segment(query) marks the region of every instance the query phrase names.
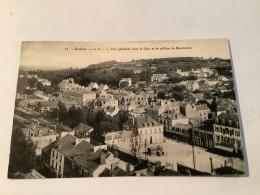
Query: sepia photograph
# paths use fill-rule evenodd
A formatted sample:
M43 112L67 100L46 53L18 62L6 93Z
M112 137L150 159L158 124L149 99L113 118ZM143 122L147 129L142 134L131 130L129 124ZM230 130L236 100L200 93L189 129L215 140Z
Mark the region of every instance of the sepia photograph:
M8 179L78 178L87 177L182 176L223 176L236 177L248 174L242 125L234 74L228 39L197 39L199 40L108 42L85 42L25 41L21 43L21 49L13 121L8 172Z

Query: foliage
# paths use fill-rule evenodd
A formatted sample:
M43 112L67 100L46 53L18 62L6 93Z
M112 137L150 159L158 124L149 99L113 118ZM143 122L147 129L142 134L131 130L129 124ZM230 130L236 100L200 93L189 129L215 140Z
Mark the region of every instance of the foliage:
M177 101L181 101L184 100L185 96L185 94L181 92L175 91L172 93L172 97Z
M165 97L165 93L161 91L159 92L158 93L157 98L159 99L163 99L164 101Z
M20 127L15 127L13 130L12 134L11 145L11 150L9 162L9 173L20 172L26 173L30 172L30 170L34 168L36 157L35 151L36 147L36 144L30 139L26 139L26 138L22 131Z

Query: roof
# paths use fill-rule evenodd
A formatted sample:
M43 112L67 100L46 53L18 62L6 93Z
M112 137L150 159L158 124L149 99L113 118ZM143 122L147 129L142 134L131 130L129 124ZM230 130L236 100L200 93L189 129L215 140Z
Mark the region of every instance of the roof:
M129 138L133 137L133 131L127 131L126 130L122 131L110 132L105 135L105 140L112 140L113 135L114 137L114 139L122 139Z
M204 120L206 121L202 121L202 122L195 125L194 125L193 129L195 130L199 130L213 132L213 120Z
M137 117L136 120L137 124L137 128L151 127L154 126L162 126L162 124L161 124L150 117L148 116L139 116L141 117Z
M38 102L40 103L42 107L49 107L58 106L58 103L60 102L56 101L42 101Z
M22 128L23 132L27 138L28 137L30 136L30 132L33 132L34 133L34 137L37 137L38 136L40 131L42 132L41 136L54 135L58 133L54 130L50 128L42 126L36 125L28 125L28 127L24 128ZM51 135L51 130L54 133L52 134Z
M76 137L72 135L68 134L66 135L60 139L55 141L49 145L43 148L42 150L43 152L47 152L51 150L53 148L58 148L58 147L62 148L66 148L68 149L74 147L74 146L76 142Z
M237 170L231 167L225 166L226 167L221 167L213 170L218 174L216 175L233 175L240 174L244 174L244 172Z
M199 93L191 93L190 96L194 97L196 99L203 99L203 95Z
M191 129L192 126L189 124L185 125L187 124L176 123L178 124L176 124L173 126L174 128L185 129L186 130Z
M238 118L238 114L234 113L222 113L216 117L218 120L222 120L223 119L227 121L231 120L233 122L238 122L239 121Z
M80 124L76 126L73 130L78 133L86 133L90 131L90 130L94 128L86 124L82 123L80 123Z
M195 105L195 107L197 111L206 110L210 110L207 106L206 104L203 104L199 105Z
M160 171L158 176L181 176L182 174L176 171L169 169L164 169Z
M176 112L172 112L174 113L164 113L160 115L160 117L165 118L166 118L174 120L187 118L185 116L180 113Z

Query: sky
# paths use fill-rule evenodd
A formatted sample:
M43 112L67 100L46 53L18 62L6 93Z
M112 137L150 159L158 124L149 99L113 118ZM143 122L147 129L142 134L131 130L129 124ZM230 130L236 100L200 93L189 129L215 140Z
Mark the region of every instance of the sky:
M39 69L46 70L63 69L71 67L76 68L84 68L91 64L114 60L120 62L126 62L131 60L174 57L193 57L214 58L216 57L226 59L230 59L229 44L227 39L207 39L203 40L193 40L171 41L152 41L130 42L45 42L47 41L42 42L28 41L22 42L21 50L20 65L24 69Z

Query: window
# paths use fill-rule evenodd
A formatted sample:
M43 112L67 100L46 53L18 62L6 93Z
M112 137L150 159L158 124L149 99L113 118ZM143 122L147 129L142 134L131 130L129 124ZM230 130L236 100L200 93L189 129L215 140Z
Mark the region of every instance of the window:
M39 131L39 136L43 135L42 134L42 131Z

